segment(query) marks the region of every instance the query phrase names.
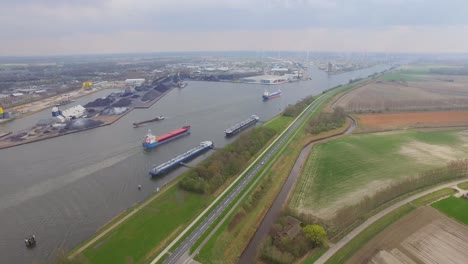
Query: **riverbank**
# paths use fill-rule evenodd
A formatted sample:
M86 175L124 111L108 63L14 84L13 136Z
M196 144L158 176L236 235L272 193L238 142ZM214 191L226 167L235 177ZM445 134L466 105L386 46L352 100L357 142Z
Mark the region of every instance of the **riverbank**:
M126 212L123 215L127 221L116 220L117 223L99 233L92 239L81 247L71 253L70 257L75 257L80 254L91 261L100 262L112 262L126 257L130 257L137 262L145 262L155 255L177 235L179 231L190 223L210 201L214 199L215 195L205 195L183 191L175 184L184 177L184 174L174 180L166 190L166 194L153 197L140 206L137 207L139 211L132 213L131 219ZM273 127L277 127L286 124L282 119L274 119L278 121L269 122L264 126ZM136 243L140 245L138 249L128 246ZM152 214L148 213L157 210L159 214ZM116 251L120 253L109 254L110 251ZM127 237L123 240L121 235ZM149 232L149 230L154 230L154 232ZM139 241L143 241L141 245Z

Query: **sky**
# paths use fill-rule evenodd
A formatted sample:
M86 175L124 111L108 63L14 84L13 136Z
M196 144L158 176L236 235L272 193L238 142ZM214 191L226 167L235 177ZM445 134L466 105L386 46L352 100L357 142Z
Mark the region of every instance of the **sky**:
M461 0L274 0L69 0L0 0L0 56L87 54L176 51L273 50L363 52L468 52L468 1Z

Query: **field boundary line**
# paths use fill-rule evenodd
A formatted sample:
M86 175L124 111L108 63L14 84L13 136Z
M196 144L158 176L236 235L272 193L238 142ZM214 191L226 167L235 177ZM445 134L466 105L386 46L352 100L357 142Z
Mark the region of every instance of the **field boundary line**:
M451 182L436 186L409 197L394 204L386 208L368 219L363 223L354 229L349 233L342 239L332 247L331 247L314 263L319 264L323 264L325 263L342 248L358 235L366 229L372 224L379 220L383 217L400 207L413 201L421 197L441 189L450 187L466 181L466 177L463 179L459 179Z

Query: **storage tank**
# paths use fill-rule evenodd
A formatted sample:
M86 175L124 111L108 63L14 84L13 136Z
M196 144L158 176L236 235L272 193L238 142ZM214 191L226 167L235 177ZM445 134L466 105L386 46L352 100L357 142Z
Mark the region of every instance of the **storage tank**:
M61 112L59 108L56 106L52 108L52 117L54 117L61 116Z

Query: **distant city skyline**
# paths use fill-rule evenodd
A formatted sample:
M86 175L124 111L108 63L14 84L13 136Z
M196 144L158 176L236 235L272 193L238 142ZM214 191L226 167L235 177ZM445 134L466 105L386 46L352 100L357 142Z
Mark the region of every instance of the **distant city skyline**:
M0 56L118 53L180 51L274 50L297 50L353 52L468 52L468 16L464 15L468 7L468 2L457 0L448 1L400 0L389 1L377 0L270 0L229 0L221 1L209 0L191 1L187 0L131 1L115 0L97 1L20 0L0 3L0 27L2 34L0 45Z

